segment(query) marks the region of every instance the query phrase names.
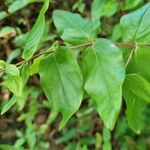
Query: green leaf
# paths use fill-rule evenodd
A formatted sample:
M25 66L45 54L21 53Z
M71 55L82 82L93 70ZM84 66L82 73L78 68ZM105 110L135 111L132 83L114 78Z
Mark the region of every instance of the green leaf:
M98 20L103 16L105 16L109 17L116 13L119 7L119 5L117 1L115 0L94 0L92 4L92 8L91 13L92 19L93 21Z
M63 48L58 48L54 53L50 55L46 58L41 61L39 70L41 83L45 93L48 99L51 103L52 108L62 113L63 114L63 118L60 125L60 129L65 125L68 120L78 109L81 103L81 102L83 95L83 90L82 83L83 85L82 76L74 53L65 48L61 47Z
M5 11L1 11L0 14L0 20L1 20L8 16L7 12Z
M0 14L0 20L4 19L5 18L10 15L19 10L27 5L29 5L27 4L31 1L29 0L16 0L9 6L8 7L8 12L5 11L1 11Z
M0 61L0 70L3 70L5 66L5 61L1 60Z
M5 18L19 10L23 8L29 4L30 3L38 2L40 0L15 0L12 4L8 6L8 12L4 11L0 11L0 20L1 20Z
M85 8L85 4L82 0L78 0L77 3L76 1L72 7L73 12L74 11L77 10L81 13L83 13Z
M105 142L103 145L102 149L105 150L112 150L111 142Z
M23 0L19 1L21 0L17 0L11 4L8 9L8 12L11 14L24 7L28 4L30 0Z
M9 55L6 62L9 63L11 63L13 60L21 55L21 50L20 49L16 49L12 51Z
M143 77L150 82L150 71L149 67L150 53L150 47L148 46L139 46L141 47L137 47L135 53L135 54L132 59L127 69L127 73L131 74L132 73L137 73L141 75Z
M20 112L24 107L26 103L27 98L31 89L30 88L25 86L23 89L23 91L21 97L16 97L17 100L16 100L18 107L17 107Z
M67 11L61 10L55 10L53 13L53 20L58 32L63 40L69 43L77 45L75 44L78 44L85 43L89 41L93 41L93 38L94 40L96 36L99 31L99 22L90 22L82 18L79 14L75 13L71 13Z
M27 41L23 52L22 57L27 60L29 60L38 49L38 47L42 39L43 34L45 29L45 14L49 6L49 1L51 0L45 0L45 2L40 12L35 24L34 25L29 33L27 37Z
M120 25L122 26L123 34L123 41L128 42L150 42L150 18L149 20L150 12L150 3L147 4L141 8L131 13L126 15L121 18Z
M13 91L14 95L19 96L21 96L23 84L22 86L22 80L20 76L20 74L18 68L14 65L10 64L6 64L6 81L5 79L4 84L12 93Z
M126 85L127 83L128 89L129 90L133 93L138 97L144 101L149 102L150 102L150 83L141 76L135 73L135 74L126 75L125 82Z
M33 63L30 68L30 74L31 76L37 73L39 73L39 67L40 63L43 58L44 57L41 57L34 59Z
M23 64L20 69L20 74L22 81L23 86L25 86L25 85L27 82L30 75L30 70L28 64Z
M25 47L28 36L28 33L30 33L30 30L29 32L22 34L19 35L14 38L13 43L18 47L22 48L23 49Z
M4 106L2 109L1 114L2 115L6 112L16 103L19 98L20 97L13 96Z
M7 73L7 78L5 82L4 83L5 86L12 92L16 95L19 96L21 96L22 88L22 81L20 77L18 76L12 76L8 74Z
M14 150L18 150L11 145L7 144L0 144L0 149L3 150L7 150L9 149Z
M7 26L3 27L0 31L0 38L8 36L10 34L16 34L16 32L14 28L9 26Z
M67 132L61 137L56 140L56 144L62 144L68 141L69 141L75 137L76 137L76 136L78 133L76 129L74 128L71 129Z
M131 75L127 75L125 81L123 85L123 95L125 99L127 107L126 113L127 117L128 124L131 129L138 134L140 133L143 125L143 115L142 115L144 107L145 107L146 103L146 101L148 101L150 100L150 96L147 100L144 98L148 98L149 92L150 94L149 87L147 89L147 81L143 78L137 74L129 74ZM145 84L144 88L143 86L144 84ZM143 87L143 89L141 88Z
M135 58L136 56L136 67L138 67L138 73L139 73L150 82L150 71L149 67L150 57L150 47L148 46L144 46L137 48Z
M6 73L13 76L19 76L19 74L20 74L18 69L15 65L11 64L6 64Z
M24 105L25 100L28 95L28 89L24 88L25 85L29 77L29 68L27 64L23 64L20 68L20 74L18 69L17 67L13 65L7 64L6 67L7 79L4 83L4 85L8 87L14 94L10 100L5 104L3 108L1 114L3 114L7 111L17 102L19 106L20 111Z
M104 39L97 39L94 45L88 48L83 51L83 69L85 81L85 83L84 87L87 92L91 97L92 99L96 101L98 111L107 128L112 129L113 129L114 126L118 115L120 110L122 98L122 85L124 78L125 74L125 70L124 68L122 55L121 51L112 43L108 40Z
M114 26L113 29L112 33L111 40L115 42L116 41L120 40L122 37L122 31L120 25L121 24L118 24Z
M138 5L143 3L143 0L125 0L125 3L123 9L126 10L132 9L138 6Z

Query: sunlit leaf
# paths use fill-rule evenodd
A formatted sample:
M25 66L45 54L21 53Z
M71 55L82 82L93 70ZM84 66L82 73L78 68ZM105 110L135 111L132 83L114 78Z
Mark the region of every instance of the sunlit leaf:
M54 23L56 27L58 32L63 40L69 43L74 44L79 44L91 41L93 41L95 38L100 29L99 28L99 23L97 22L90 22L82 18L79 14L75 13L67 12L69 11L59 10L55 10L53 13L53 17Z
M75 56L74 53L65 48L59 48L53 53L49 56L41 61L40 68L39 68L41 84L47 97L51 104L53 110L54 109L63 114L63 118L61 122L60 127L61 128L65 125L68 120L78 109L81 103L81 102L83 95L82 85L83 83L82 76Z
M97 105L97 109L104 123L109 129L113 129L114 126L121 107L122 95L122 84L124 79L125 73L121 51L113 44L108 40L104 39L97 39L93 46L90 47L83 51L83 68L85 83L84 87L87 92L91 97L92 99L96 101Z
M39 15L34 25L28 35L27 38L26 44L23 52L22 57L27 60L29 60L38 49L38 47L42 39L43 34L45 29L45 14L49 6L49 4L50 0L45 0L44 4L41 10L40 11Z

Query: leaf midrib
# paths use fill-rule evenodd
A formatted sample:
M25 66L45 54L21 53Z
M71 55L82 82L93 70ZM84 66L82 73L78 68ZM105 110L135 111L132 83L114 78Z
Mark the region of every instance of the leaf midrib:
M88 40L90 39L89 35L87 34L85 33L87 32L85 32L79 28L79 27L74 25L73 23L68 20L63 16L62 17L63 19L68 22L73 26L79 31L83 33Z
M134 83L132 81L131 79L128 78L125 79L130 81L129 82L133 83L137 87L143 90L146 91L145 89L142 88L140 85L136 84L135 82ZM131 90L136 96L138 96L136 93ZM145 93L147 93L145 92ZM146 94L147 95L147 94Z
M108 110L111 110L111 105L112 107L111 102L111 98L109 90L108 86L109 87L107 84L106 80L103 74L102 63L100 61L96 51L93 45L92 48L97 60L100 67L99 67L101 74L102 79L103 78L106 88L108 96L109 103L109 107L110 109Z
M134 41L138 40L137 39L138 30L140 29L141 23L143 20L144 16L149 8L150 4L145 10L143 14L140 19L139 23L134 36Z
M64 99L67 101L65 101L69 107L64 108L67 109L68 114L70 112L69 109L70 106L67 100L67 97L65 93L66 93L65 90L64 86L63 85L63 81L61 77L61 72L60 74L59 66L57 62L57 60L55 54L53 54L54 60L58 74L61 84L60 84L62 88L63 92Z

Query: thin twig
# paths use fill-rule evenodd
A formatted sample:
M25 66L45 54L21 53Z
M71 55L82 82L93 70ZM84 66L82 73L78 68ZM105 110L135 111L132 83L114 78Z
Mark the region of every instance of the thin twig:
M150 43L143 44L139 43L138 44L132 43L125 43L115 42L114 44L117 46L124 46L131 47L133 48L131 52L125 65L127 68L127 66L129 63L134 53L134 51L137 45L138 46L150 46ZM50 48L48 51L42 52L34 55L29 61L33 60L36 58L37 58L43 55L49 54L54 52L54 50ZM87 43L86 43L74 46L68 47L71 49L77 49L89 46L90 46L95 42L89 42ZM22 61L15 64L13 64L17 67L18 67L27 62L29 62L25 60ZM0 73L5 72L5 68L3 69L2 70L1 68Z
M34 60L34 59L39 57L43 55L49 54L55 51L51 49L51 50L44 52L39 53L34 55L29 61ZM28 61L24 60L20 62L15 64L16 68L17 67L25 63L26 62Z
M117 46L122 46L131 47L135 47L135 44L133 43L123 43L115 42L114 44Z
M90 46L94 43L92 42L87 42L89 43L85 43L83 44L70 47L70 49L76 49L85 47Z
M17 67L18 67L25 63L35 59L36 58L37 58L43 55L49 54L54 52L54 50L50 48L48 51L43 52L36 54L29 60L28 61L24 60L19 62L15 64L13 64ZM93 44L92 42L88 42L90 43L86 43L74 46L68 48L72 49L76 49L85 47L89 46ZM2 70L1 68L0 73L5 72L5 68L3 69Z
M150 46L150 43L144 43L146 44L138 43L125 43L115 42L114 44L117 46L121 46L134 47L135 48L137 46Z
M49 54L54 52L54 50L50 48L48 51L42 52L34 55L29 61L31 60L35 60L34 59L39 57L43 55ZM92 45L94 43L90 42L88 43L86 43L74 46L68 48L72 49L76 49L81 48ZM25 60L24 60L20 62L15 64L16 67L17 65L17 67L25 63L27 61Z

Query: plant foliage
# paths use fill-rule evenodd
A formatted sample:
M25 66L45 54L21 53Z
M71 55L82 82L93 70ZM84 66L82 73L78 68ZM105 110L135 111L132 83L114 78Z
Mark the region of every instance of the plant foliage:
M12 63L13 55L8 61L0 60L0 73L2 80L1 86L10 90L13 95L10 100L6 102L1 111L1 115L9 110L13 105L18 105L20 109L24 107L26 99L30 92L27 89L33 90L32 87L28 87L28 81L30 77L39 74L41 87L40 90L44 92L48 103L47 104L56 118L57 113L62 113L62 119L59 125L59 129L62 129L68 121L78 110L85 97L89 99L95 107L106 128L104 130L104 134L108 134L110 136L109 130L113 130L119 115L122 109L122 105L125 101L126 107L126 116L129 127L135 132L139 134L143 128L143 109L150 104L150 68L149 70L150 55L150 2L140 8L122 16L120 19L120 23L114 28L114 37L116 38L100 37L103 26L103 17L110 17L116 13L119 9L119 5L117 1L113 0L94 0L91 7L91 18L84 18L79 13L75 13L64 10L54 10L52 13L52 21L56 27L56 31L61 39L61 42L53 42L54 44L48 46L48 50L39 50L44 42L47 31L46 29L48 24L45 16L51 2L50 0L45 0L36 21L30 31L23 35L22 40L25 44L22 53L22 61L16 64ZM24 0L21 2L17 0L8 7L8 12L0 12L0 18L1 20L12 15L18 10L35 1L28 1ZM136 7L143 1L137 0L136 3L127 0L123 9L128 10ZM1 38L8 34L14 32L16 32L10 28L6 28L0 34ZM109 140L111 139L104 136L105 142L104 149L110 149ZM15 57L20 56L20 51L16 51ZM72 134L80 132L72 130L70 134ZM32 147L36 143L32 142L30 146ZM33 122L31 118L29 116L29 122ZM35 91L34 100L37 97ZM28 132L32 131L32 125L31 127ZM86 145L82 148L86 150ZM115 35L118 31L118 35ZM35 136L33 132L33 138Z

